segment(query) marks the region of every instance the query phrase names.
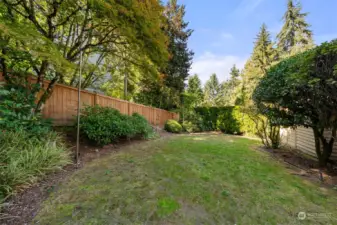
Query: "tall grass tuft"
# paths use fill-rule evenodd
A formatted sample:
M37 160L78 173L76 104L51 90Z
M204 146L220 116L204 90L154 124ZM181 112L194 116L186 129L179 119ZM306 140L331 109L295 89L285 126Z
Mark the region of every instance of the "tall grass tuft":
M66 148L61 136L54 132L48 132L42 137L31 136L30 134L25 131L0 131L0 203L16 191L35 182L46 174L60 169L65 165L71 162L69 153Z

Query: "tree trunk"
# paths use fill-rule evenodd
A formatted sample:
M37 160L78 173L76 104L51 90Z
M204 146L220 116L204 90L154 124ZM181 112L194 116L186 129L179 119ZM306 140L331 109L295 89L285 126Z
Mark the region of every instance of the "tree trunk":
M329 141L324 137L324 128L320 129L316 127L313 127L315 142L315 148L317 156L319 162L319 166L322 168L327 167L327 163L328 163L333 150L334 143L336 136L336 128L333 128L331 132L331 137ZM322 150L321 147L321 143L322 145Z

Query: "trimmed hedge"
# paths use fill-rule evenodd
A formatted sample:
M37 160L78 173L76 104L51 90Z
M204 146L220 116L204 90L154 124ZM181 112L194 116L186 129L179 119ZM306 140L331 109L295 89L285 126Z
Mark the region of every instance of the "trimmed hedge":
M85 134L88 139L100 145L104 145L112 143L124 138L130 139L136 137L149 138L153 133L153 129L144 117L136 113L131 116L126 115L122 114L117 110L107 107L102 107L97 105L95 106L89 106L85 108L82 112L80 128L83 134Z
M182 131L182 127L179 122L178 122L175 120L168 120L165 124L165 125L164 129L169 132L174 133L181 133Z
M188 120L190 126L197 126L199 131L215 131L219 130L225 133L232 134L245 134L243 133L254 134L255 132L255 126L254 122L250 119L248 115L243 112L239 106L234 106L232 107L198 107L194 109L196 116L193 117L198 119L196 120Z

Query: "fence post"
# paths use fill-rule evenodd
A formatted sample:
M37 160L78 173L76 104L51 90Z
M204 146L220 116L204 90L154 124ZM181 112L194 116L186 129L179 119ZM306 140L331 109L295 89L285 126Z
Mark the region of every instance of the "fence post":
M95 92L94 95L94 106L97 105L97 92Z

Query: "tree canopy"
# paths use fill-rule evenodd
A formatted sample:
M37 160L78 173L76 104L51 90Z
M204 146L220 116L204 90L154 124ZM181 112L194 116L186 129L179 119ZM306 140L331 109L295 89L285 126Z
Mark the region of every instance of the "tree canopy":
M294 56L282 61L269 69L265 77L264 76L254 92L254 100L262 112L270 118L274 124L290 126L302 126L311 127L314 132L316 147L316 152L321 165L325 166L331 154L334 141L336 137L337 121L337 80L336 76L337 54L337 39L329 43L325 43L315 48ZM324 136L324 130L329 129L331 133L329 138ZM321 144L323 147L323 152L321 149Z
M301 4L299 2L295 3L294 0L288 0L287 9L283 17L284 24L281 30L277 36L278 42L278 48L284 58L285 57L298 53L309 49L313 47L312 32L309 28L311 27L306 21L306 17L309 13L303 13Z
M25 72L30 72L37 76L37 82L42 86L45 78L52 80L40 100L41 104L52 93L53 85L57 82L76 85L76 79L79 61L80 53L84 53L86 67L83 86L98 79L97 76L103 76L97 70L102 68L102 64L109 57L113 59L120 58L141 68L149 69L148 65L164 66L167 60L168 54L166 46L167 37L162 28L164 21L163 8L157 1L151 0L140 1L136 0L119 1L85 0L78 1L62 0L44 1L40 0L28 1L5 0L0 3L1 37L1 68L8 79L7 73L10 69L12 75L16 73L15 69L22 66L13 65L16 61L11 56L19 51L22 56L18 62L25 60ZM150 59L152 64L147 63Z

